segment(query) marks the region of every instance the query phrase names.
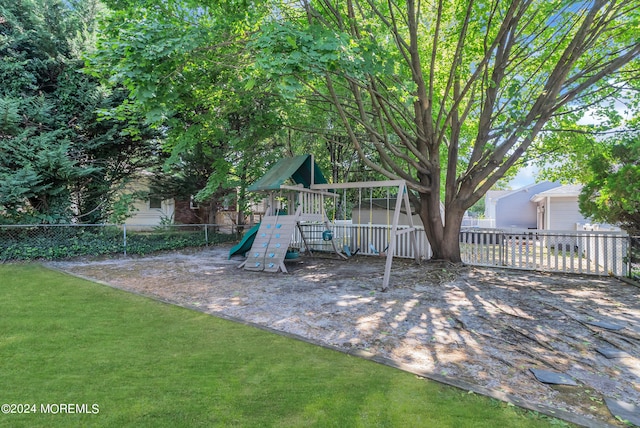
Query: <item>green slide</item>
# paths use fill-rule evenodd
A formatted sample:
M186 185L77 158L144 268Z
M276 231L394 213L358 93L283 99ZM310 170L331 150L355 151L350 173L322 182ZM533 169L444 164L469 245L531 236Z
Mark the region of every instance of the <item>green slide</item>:
M233 247L231 249L229 253L229 259L235 255L243 255L248 252L251 248L253 244L256 235L260 226L260 223L258 223L247 231L240 242L240 243Z

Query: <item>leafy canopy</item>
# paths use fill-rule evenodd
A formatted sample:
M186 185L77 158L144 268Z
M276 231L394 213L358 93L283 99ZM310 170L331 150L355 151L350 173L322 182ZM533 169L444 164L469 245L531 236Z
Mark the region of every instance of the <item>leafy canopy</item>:
M255 39L255 51L262 53L256 62L277 87L293 95L309 90L333 106L364 165L391 178L403 178L414 191L414 200L436 257L459 261L458 234L463 213L523 159L536 140L543 136L550 123L574 115L623 90L638 74L639 41L635 30L640 22L640 6L633 2L549 0L464 0L425 2L410 0L347 0L343 2L312 0L299 3L279 2L279 8ZM439 214L441 202L445 207L444 221Z
M103 115L126 120L132 112L143 113L148 122L162 131L164 139L163 147L168 156L165 171L175 180L171 188L177 189L183 183L184 192L197 193L200 200L222 195L247 181L247 173L257 169L276 154L261 146L265 143L270 144L275 133L281 128L282 112L277 95L261 91L259 86L247 87L247 66L253 53L246 46L248 35L255 31L258 23L269 10L260 2L228 0L206 4L196 1L183 0L174 2L138 1L107 1L114 11L103 21L97 50L89 60L89 65L96 76L113 85L125 85L129 97L117 108L103 111Z

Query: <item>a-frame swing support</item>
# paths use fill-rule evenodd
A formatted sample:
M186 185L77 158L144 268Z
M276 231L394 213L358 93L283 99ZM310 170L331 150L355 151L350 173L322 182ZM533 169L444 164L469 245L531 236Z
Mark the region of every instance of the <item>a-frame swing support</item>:
M345 189L358 188L388 187L387 188L397 187L398 190L389 240L386 256L385 270L383 281L382 290L385 291L389 288L391 270L396 243L396 237L403 234L410 234L410 241L416 262L420 262L420 256L418 252L416 233L416 229L413 223L413 219L405 180L388 180L386 181L375 181L344 183L324 184L313 184L309 187L313 190ZM407 214L409 227L403 228L399 230L398 225L400 215L402 208L403 203Z

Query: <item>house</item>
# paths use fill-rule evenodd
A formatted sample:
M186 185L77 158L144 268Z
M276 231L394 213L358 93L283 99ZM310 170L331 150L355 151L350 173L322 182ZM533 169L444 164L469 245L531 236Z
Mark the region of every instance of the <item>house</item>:
M561 185L536 194L531 197L531 202L535 204L536 210L536 225L537 229L548 230L576 230L578 224L588 223L590 221L581 214L578 205L578 198L583 185Z
M159 225L165 222L173 222L175 204L173 199L162 200L158 198L151 197L145 200L138 200L133 203L135 210L132 216L125 220L125 224L128 226L142 226Z
M511 190L489 190L485 195L485 206L484 217L485 223L484 227L491 228L495 228L496 212L497 201L502 197L512 192Z
M485 218L496 228L513 228L534 229L538 228L537 204L532 201L532 197L548 190L555 188L560 187L560 183L546 181L540 183L532 184L515 190L507 191L488 191L485 197ZM575 209L577 210L577 198Z
M172 199L162 199L149 194L150 173L145 171L139 174L137 178L126 185L121 195L133 195L131 216L125 220L125 225L137 228L145 228L145 226L154 226L159 225L165 222L173 222L175 211L175 201ZM144 194L144 197L139 197Z
M210 201L203 203L197 202L193 196L180 196L164 199L153 195L151 191L153 180L153 173L148 171L140 171L124 188L119 194L124 195L129 195L133 197L131 216L124 221L126 225L141 228L146 228L163 224L180 224L185 225L212 224L233 227L237 224L239 214L237 204L237 196L234 191L217 203ZM255 214L258 218L265 213L262 202L250 204L251 214L250 218L252 222Z
M590 222L580 213L578 200L582 187L581 185L562 185L556 182L546 181L510 191L488 191L485 197L485 217L495 224L494 228L520 228L546 230L575 230L582 225Z

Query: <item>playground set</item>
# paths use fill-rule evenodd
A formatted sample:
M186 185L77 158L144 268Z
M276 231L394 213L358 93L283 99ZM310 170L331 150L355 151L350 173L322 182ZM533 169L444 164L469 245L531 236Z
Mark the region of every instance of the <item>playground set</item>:
M413 224L406 184L403 180L374 181L341 183L328 183L322 172L310 154L281 159L259 180L249 187L247 191L265 193L268 208L261 222L247 231L240 243L230 250L229 257L243 254L246 258L239 267L250 271L281 272L288 273L284 260L298 256L296 250L299 246L311 255L315 251L331 251L344 260L354 256L360 251L365 231L359 217L355 237L347 237L345 221L340 224L335 220L340 203L346 201L346 190L356 189L359 200L358 207L362 206L362 197L369 188L369 194L373 196L373 189L387 189L387 218L390 223L386 241L381 244L381 250L376 248L369 237L367 241L370 247L368 253L386 255L386 261L382 289L387 290L390 280L390 274L397 237L408 233L416 262L421 258L417 251L416 230ZM407 227L397 227L402 209L409 214ZM395 204L391 208L389 194L396 190ZM367 226L371 231L371 218Z

